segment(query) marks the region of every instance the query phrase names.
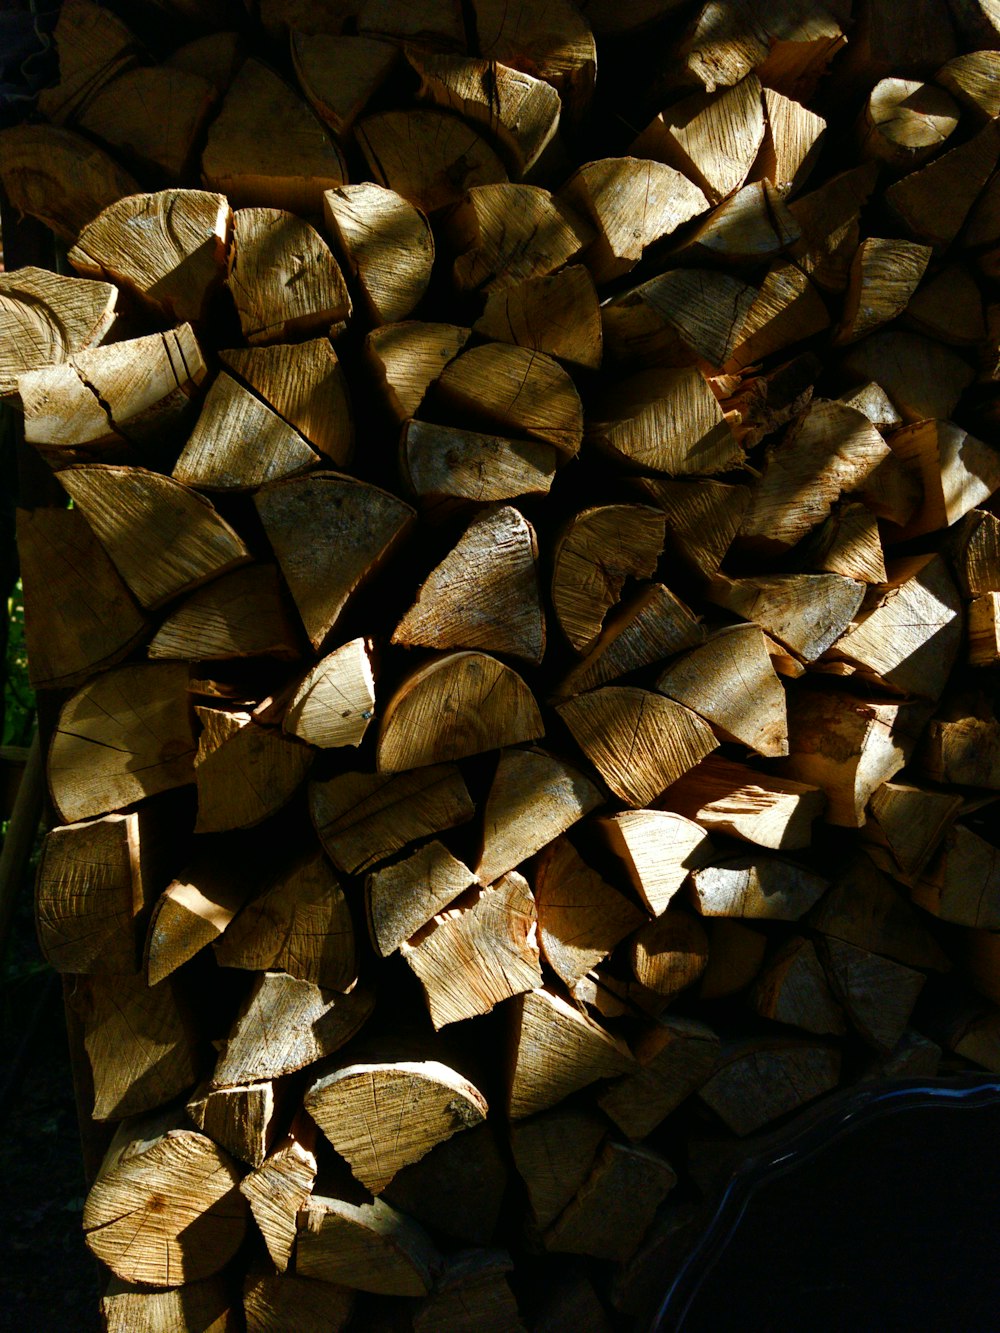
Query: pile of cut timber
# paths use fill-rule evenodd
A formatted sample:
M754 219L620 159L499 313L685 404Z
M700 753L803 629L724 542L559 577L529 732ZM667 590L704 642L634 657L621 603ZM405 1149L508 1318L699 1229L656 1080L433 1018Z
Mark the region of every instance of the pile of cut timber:
M988 0L774 2L260 0L252 17L220 0L163 0L137 7L150 47L91 0L65 0L56 36L61 71L31 121L0 133L0 179L14 205L48 223L69 249L66 273L27 269L0 276L0 389L21 405L26 443L48 462L72 506L23 508L19 525L32 677L54 717L47 768L54 817L37 880L38 929L46 958L64 974L92 1080L86 1112L111 1140L83 1210L87 1244L110 1273L103 1307L109 1329L223 1329L603 1330L640 1324L696 1223L699 1194L735 1145L844 1084L1000 1065L1000 733L996 689L1000 642L1000 24Z

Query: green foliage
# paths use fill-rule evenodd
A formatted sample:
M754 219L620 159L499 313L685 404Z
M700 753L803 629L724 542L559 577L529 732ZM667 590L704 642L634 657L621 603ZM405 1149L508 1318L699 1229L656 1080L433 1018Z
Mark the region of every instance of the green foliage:
M24 633L24 610L21 584L19 580L8 600L8 637L4 679L4 719L2 745L27 746L30 741L35 705L34 695L28 682L27 657Z

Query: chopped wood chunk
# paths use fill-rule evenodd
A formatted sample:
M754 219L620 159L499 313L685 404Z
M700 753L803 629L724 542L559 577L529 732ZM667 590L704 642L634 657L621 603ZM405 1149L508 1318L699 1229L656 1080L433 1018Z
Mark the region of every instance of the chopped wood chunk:
M416 1304L413 1316L413 1333L439 1333L471 1326L486 1333L525 1333L525 1327L520 1320L517 1304L505 1274L513 1269L513 1263L506 1251L483 1251L470 1250L451 1255L436 1283L434 1293Z
M595 40L589 24L576 5L567 0L545 0L541 3L513 8L502 0L473 0L472 6L480 53L486 60L494 60L529 73L548 82L559 92L566 115L576 122L586 109L594 91L597 63Z
M757 920L795 921L802 917L818 900L828 887L828 881L813 871L793 862L752 853L690 871L695 905L702 915Z
M313 1194L300 1214L296 1259L296 1274L379 1294L395 1296L423 1296L431 1289L433 1275L441 1260L423 1228L376 1197L372 1203L354 1204L341 1199Z
M738 370L763 360L825 330L830 322L827 307L809 278L793 263L772 263L747 314L727 369Z
M204 947L218 939L250 895L251 887L230 860L208 854L196 854L193 861L169 883L153 906L145 944L144 959L147 982L151 987L156 985Z
M206 79L220 95L227 90L245 58L242 34L235 31L219 31L205 34L177 47L164 63L174 68L197 74Z
M370 935L376 951L383 957L387 957L412 937L441 911L477 882L476 874L455 858L438 840L432 840L405 858L368 875L365 885L365 901Z
M673 812L661 810L635 810L600 819L597 823L613 851L623 860L630 882L649 911L656 917L662 913L693 870L711 861L712 851L707 832L693 821Z
M912 882L911 893L915 903L939 919L975 929L1000 930L1000 850L963 825L954 825L945 835L941 846L929 864Z
M842 292L847 285L850 266L860 240L858 221L861 209L872 192L878 177L877 164L870 162L835 175L819 188L788 205L788 215L799 234L792 242L791 255L816 284L826 291Z
M212 1330L225 1328L237 1317L233 1294L226 1280L218 1276L159 1291L127 1284L112 1275L100 1302L100 1311L104 1327L111 1333L163 1333L167 1329L188 1326L194 1329Z
M602 305L604 336L610 358L640 368L688 364L693 358L700 358L713 367L720 367L729 361L748 312L758 293L756 288L725 272L701 268L673 268L612 299Z
M363 34L377 34L395 42L411 44L418 50L464 50L466 42L461 6L456 0L378 0L360 0L357 19L359 31Z
M426 217L416 208L392 190L368 182L341 186L324 194L324 216L328 232L333 236L363 296L370 320L376 325L405 319L423 297L429 283L435 254L433 237Z
M731 580L720 574L712 579L706 594L711 601L745 617L778 640L804 661L810 662L821 656L844 633L861 604L866 590L863 583L832 574L790 574Z
M995 666L1000 660L1000 592L990 592L973 600L968 606L968 660L971 665L981 667Z
M815 947L809 939L793 937L775 953L757 981L752 997L753 1008L760 1016L819 1035L843 1035L847 1029L843 1013L833 996Z
M670 1000L700 978L707 964L708 939L703 926L697 919L681 911L668 910L654 920L643 925L632 938L629 948L629 961L634 976L642 987Z
M826 798L818 788L762 772L712 754L670 787L661 797L663 804L700 824L712 833L723 834L774 849L801 849L812 845L812 822L825 810Z
M100 343L113 325L118 294L117 288L107 283L64 277L39 268L27 267L11 273L0 273L0 395L9 395L15 391L19 374L45 366L61 363L73 354Z
M313 746L327 748L360 744L374 715L375 701L374 680L367 641L359 638L341 646L312 668L294 694L283 719L284 730Z
M502 162L484 138L458 117L437 109L417 108L379 112L367 116L355 125L355 135L373 176L378 183L393 190L426 214L459 202L467 190L475 186L504 182L508 178Z
M571 1200L588 1176L599 1146L605 1135L606 1126L594 1112L580 1109L559 1108L510 1124L510 1141L514 1162L526 1188L533 1218L539 1229L548 1226Z
M924 868L946 831L958 816L963 804L961 795L922 789L910 784L886 782L873 793L869 805L869 820L865 828L865 840L888 853L890 865L884 866L896 877L907 883Z
M710 577L716 573L740 526L752 495L749 487L732 485L707 479L675 481L657 478L641 478L637 483L645 497L663 509L667 517L667 540L672 553L679 557L699 575Z
M245 1278L243 1289L243 1304L247 1333L276 1333L293 1322L298 1333L344 1333L353 1316L356 1297L354 1292L335 1283L319 1281L282 1272L251 1272Z
M996 166L1000 145L996 124L991 121L971 139L891 185L885 192L885 202L912 236L940 251L954 240L979 192Z
M764 87L762 91L766 117L765 135L754 171L776 187L787 187L788 196L798 192L813 169L826 136L827 121L805 106L770 87Z
M543 1243L549 1251L591 1255L597 1258L624 1261L634 1252L651 1223L656 1210L677 1181L676 1174L664 1158L647 1149L610 1142L603 1147L589 1176L573 1199L545 1235Z
M885 164L895 175L911 170L939 151L959 124L960 108L943 88L911 79L885 78L875 85L868 97L863 113L860 133L862 154Z
M38 109L43 116L57 124L71 120L103 84L137 63L140 55L140 46L135 36L115 14L90 0L72 0L61 7L53 36L58 57L59 73L57 83L39 90Z
M849 279L842 316L835 338L838 343L854 342L895 318L906 308L925 272L932 253L931 247L904 240L872 238L864 240L858 248L851 263Z
M946 419L952 414L963 392L974 380L974 371L963 358L939 342L905 330L894 328L876 333L853 345L842 361L843 369L856 380L878 380L905 421L921 423L929 418Z
M412 420L405 425L401 446L401 471L425 514L432 519L444 517L457 508L517 499L523 496L546 495L552 483L559 457L557 450L550 445L526 440L517 440Z
M509 1173L506 1158L501 1156L492 1125L488 1122L446 1139L423 1158L398 1173L383 1193L386 1201L423 1224L465 1244L487 1245L494 1235Z
M884 584L888 579L877 519L866 505L859 503L840 503L834 509L828 519L815 530L806 547L808 561L819 569L868 584Z
M490 295L506 292L525 280L544 277L572 260L593 234L586 224L569 213L546 189L526 184L492 184L473 187L448 215L448 241L457 254L452 274L458 290L482 292Z
M895 1047L907 1026L913 1007L926 979L922 973L840 940L827 938L821 945L821 952L831 985L851 1021L863 1038L877 1049L887 1053Z
M687 237L677 251L678 256L690 254L696 261L708 258L732 264L754 263L769 260L796 243L801 235L801 228L783 202L781 191L765 181L748 184L707 214Z
M273 1148L263 1163L244 1177L240 1184L240 1190L248 1202L255 1221L264 1238L272 1263L279 1272L285 1272L289 1267L296 1237L296 1213L308 1203L317 1172L317 1163L314 1150L315 1127L300 1114L287 1136Z
M987 334L982 295L979 286L966 267L956 262L948 265L922 286L911 300L906 311L907 321L922 332L945 343L961 347L972 347L985 341Z
M195 661L223 660L262 656L296 661L300 656L300 632L294 624L280 587L275 566L254 563L224 575L191 594L172 612L165 617L148 647L149 657Z
M512 286L489 291L483 315L474 324L474 330L489 339L510 342L589 369L597 369L601 364L603 348L601 313L594 283L587 269L582 264L573 264L551 275L530 277Z
M889 439L890 448L905 468L917 476L922 484L923 501L915 514L894 536L901 541L951 526L1000 487L1000 456L992 446L977 439L950 421L942 420L923 420L894 432Z
M737 994L751 984L760 973L768 943L767 936L760 931L744 925L739 920L723 917L706 919L706 929L709 940L709 960L698 987L699 998L708 1000L726 998Z
M950 92L956 100L980 118L993 119L1000 114L1000 85L997 80L1000 75L1000 53L993 49L983 50L970 50L950 60L938 70L934 77L936 83Z
M203 726L195 768L198 797L198 814L194 831L205 833L253 827L286 804L305 778L313 758L312 751L306 746L285 736L278 730L258 724L248 713L236 713L200 706L196 710Z
M386 406L399 423L407 421L417 413L428 391L449 364L461 351L471 334L471 329L449 324L411 321L372 330L365 339L364 357L372 371Z
M701 1089L699 1096L737 1136L752 1133L778 1118L806 1104L836 1086L840 1075L841 1056L837 1048L822 1043L776 1038L763 1038L739 1043L723 1053L717 1071Z
M949 532L947 547L955 577L963 597L971 599L1000 588L1000 521L995 514L976 509L966 514Z
M108 146L138 170L171 181L190 176L196 150L215 102L217 92L210 82L199 74L165 64L128 70L103 86L74 119L81 130Z
M984 694L977 698L959 694L947 701L939 716L930 721L919 754L920 766L924 774L934 782L942 784L1000 789L1000 726L992 696Z
M400 57L399 48L391 43L374 37L300 31L291 31L292 59L297 79L314 112L339 139L348 134L357 118L393 71Z
M214 1089L207 1087L199 1088L186 1104L186 1110L200 1130L234 1156L252 1167L259 1167L263 1164L275 1132L276 1109L273 1084L266 1082L240 1088Z
M651 1133L659 1123L697 1089L712 1071L719 1053L719 1039L715 1032L703 1023L684 1018L666 1017L645 1030L635 1043L634 1052L639 1067L636 1072L626 1075L610 1084L598 1097L599 1106L631 1140L639 1140Z

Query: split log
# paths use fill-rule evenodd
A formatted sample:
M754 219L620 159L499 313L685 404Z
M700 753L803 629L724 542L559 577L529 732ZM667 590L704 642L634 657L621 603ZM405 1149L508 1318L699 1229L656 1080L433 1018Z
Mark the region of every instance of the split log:
M837 939L826 938L821 947L828 977L852 1024L866 1041L886 1054L895 1047L907 1026L913 1007L926 979L922 973Z
M475 811L459 770L452 765L438 765L402 773L348 773L310 785L309 802L314 825L328 855L338 869L351 874L359 874L413 842L470 820Z
M322 1282L285 1273L257 1273L250 1271L243 1284L243 1307L247 1333L276 1333L293 1322L299 1333L344 1333L354 1314L356 1296L353 1291L330 1282Z
M394 630L391 643L440 649L471 648L505 655L540 664L545 650L545 622L540 597L537 541L534 529L515 508L506 506L487 509L473 520L455 546L419 587L415 602Z
M177 322L204 320L210 298L225 276L231 221L230 207L224 195L197 190L167 189L155 194L133 194L111 204L81 231L67 257L76 271L88 277L112 279L132 291L157 312Z
M596 787L578 770L546 751L531 749L505 749L501 754L492 784L484 805L482 847L475 869L481 883L491 884L549 844L602 802Z
M185 1105L188 1114L201 1131L235 1157L256 1168L263 1164L275 1133L276 1109L273 1084L266 1082L237 1088L213 1089L207 1086L197 1089Z
M793 263L777 262L771 265L748 312L727 369L740 370L754 363L758 363L825 330L830 322L828 310L818 291L808 277Z
M744 1136L803 1106L836 1086L840 1076L841 1056L838 1048L823 1043L777 1038L764 1038L737 1043L724 1051L716 1071L700 1090L699 1097L737 1135Z
M354 433L349 392L342 367L327 338L320 338L293 345L273 345L220 352L222 364L245 384L316 449L338 467L349 465L354 451Z
M398 47L391 43L374 37L303 31L297 21L290 32L292 60L298 83L315 113L339 140L343 140L351 131L355 121L395 69L400 55Z
M923 285L910 301L906 310L907 322L923 333L953 346L972 347L985 341L987 333L982 294L978 285L966 267L952 262Z
M313 746L321 749L360 744L374 714L375 701L374 680L370 658L370 641L354 639L327 656L310 671L298 686L287 708L282 723L284 730Z
M910 784L886 782L874 792L869 803L869 820L865 827L865 839L869 842L873 859L896 878L908 883L923 870L946 831L958 816L963 804L961 795L924 789Z
M72 0L60 10L53 36L59 62L58 82L38 92L38 109L43 116L58 125L72 120L103 84L136 63L141 53L137 39L118 17L108 10L89 0Z
M609 1084L598 1096L598 1105L632 1141L644 1139L708 1077L716 1062L719 1051L719 1038L709 1026L693 1020L668 1016L645 1030L633 1047L639 1069Z
M757 289L728 273L704 268L672 268L605 302L602 308L604 338L610 358L636 369L684 365L700 358L714 368L728 363L748 311L756 297Z
M512 1122L510 1128L511 1149L515 1165L527 1191L534 1224L541 1230L553 1222L574 1196L589 1174L599 1146L605 1135L606 1127L599 1117L589 1110L560 1107L526 1119Z
M641 927L632 938L629 947L629 961L634 976L642 987L670 1000L700 978L707 964L708 938L699 920L680 911L668 910L654 920Z
M876 381L870 381L866 384L842 394L839 401L860 411L880 430L887 430L901 426L904 422L882 387Z
M406 319L422 298L428 286L434 261L434 242L426 216L392 190L369 183L341 186L324 194L323 204L325 221L365 302L369 319L377 325Z
M705 592L709 600L753 622L784 645L805 662L815 661L843 634L861 605L866 589L865 584L833 574L788 574L739 579L730 579L722 575L715 575Z
M1000 789L1000 727L990 695L959 695L948 700L940 715L932 720L928 726L918 756L921 772L933 781L940 784Z
M488 1245L494 1236L509 1173L505 1157L501 1156L492 1124L488 1121L445 1140L419 1161L399 1172L383 1193L385 1200L422 1224L464 1244Z
M894 319L905 310L922 278L932 254L931 248L911 241L870 237L864 240L857 249L852 260L842 316L835 337L838 343L854 342Z
M929 864L913 881L910 894L916 904L939 919L975 929L1000 930L1000 850L963 825L954 825L945 835L941 846Z
M191 594L173 611L166 616L148 646L149 657L156 659L179 659L189 661L216 661L264 656L293 662L301 656L300 632L293 623L274 566L254 563L225 574Z
M125 808L136 801L193 782L195 749L190 702L186 691L188 669L178 663L124 665L98 676L71 696L61 710L48 755L48 781L52 800L64 823L72 823Z
M514 1000L508 1088L508 1110L512 1120L519 1120L555 1105L570 1094L598 1080L629 1072L634 1060L625 1044L548 989L536 989Z
M627 578L650 578L654 573L664 543L665 519L661 511L646 505L611 505L586 509L573 516L557 539L553 555L551 595L554 612L567 639L578 653L585 654L595 647L608 611L618 602Z
M380 112L367 116L355 125L355 136L376 182L393 190L426 214L457 203L471 187L507 181L507 174L500 159L483 137L457 117L436 109L419 108Z
M476 1329L486 1333L524 1333L515 1299L505 1275L515 1267L507 1251L466 1250L457 1252L447 1260L431 1295L416 1304L413 1316L413 1333L460 1333L464 1329Z
M21 577L26 603L24 628L30 682L34 689L47 689L77 685L96 670L116 664L147 636L150 628L81 512L48 507L17 511L17 539Z
M168 181L189 178L197 148L216 100L216 90L210 82L197 74L165 64L126 70L100 88L75 117L76 126L110 148L140 172Z
M313 758L313 752L305 745L253 720L250 713L199 706L195 709L203 728L194 765L198 801L197 834L249 828L261 822L288 802L305 777Z
M556 710L567 725L578 745L616 796L633 808L645 806L719 744L706 723L689 709L650 691L628 686L606 686L558 705Z
M471 329L449 324L410 321L373 330L365 339L364 356L387 408L397 422L402 423L415 416L430 388L439 378L449 363L461 352L471 333Z
M783 202L782 193L768 182L751 182L708 213L674 250L675 257L703 262L707 259L730 264L744 264L767 261L794 245L801 237L802 229Z
M480 53L485 59L497 61L532 74L551 84L560 95L565 115L577 122L586 109L593 94L596 75L597 57L594 36L589 24L578 8L567 0L546 0L541 4L513 9L500 0L473 0L473 12Z
M351 315L351 302L340 269L322 238L308 223L284 210L264 208L245 208L234 213L233 232L234 250L228 282L246 340L253 345L286 341L289 335L325 331Z
M251 892L244 873L234 869L230 858L221 854L196 854L194 860L170 882L152 907L144 951L144 967L148 986L155 986L203 948L216 940L231 922Z
M198 1281L220 1271L237 1251L245 1236L248 1209L237 1188L240 1174L233 1160L206 1136L179 1126L170 1113L121 1125L110 1145L84 1206L83 1223L86 1241L93 1253L123 1281L159 1287Z
M587 224L546 190L529 184L486 184L471 188L447 216L448 243L457 255L453 267L453 278L458 291L481 292L491 295L503 293L529 279L544 277L570 262L594 234Z
M358 587L374 574L406 532L414 519L413 509L388 492L346 476L320 472L301 479L292 478L270 484L256 493L253 501L314 649L319 650Z
M655 916L660 916L693 870L711 861L712 851L707 832L692 821L674 812L659 810L635 810L600 819L598 824L610 847L623 861L629 880L647 909Z
M593 280L583 264L572 264L554 274L528 278L510 287L489 291L483 313L473 326L476 332L489 339L513 343L586 369L597 369L602 362L603 338L600 307Z
M829 517L815 530L807 542L803 553L807 561L817 569L868 584L885 584L888 578L877 519L868 507L861 503L841 503L835 506Z
M885 78L876 84L869 95L863 111L860 129L861 151L863 156L882 162L895 174L900 174L920 165L939 151L959 124L960 108L943 88L911 79Z
M847 285L850 266L860 240L859 217L862 208L874 189L878 176L877 164L870 162L837 174L820 187L790 204L786 212L796 234L791 241L791 256L821 289L831 292L842 292Z
M675 481L657 478L641 478L636 482L644 496L661 508L667 516L667 540L670 551L699 577L710 577L716 574L741 524L752 493L749 487L732 485L708 479Z
M202 176L207 186L227 196L234 208L264 208L314 216L321 215L323 193L346 182L346 167L337 147L302 99L270 68L253 57L245 62L228 89L218 116L211 125L202 158Z
M741 921L720 917L706 919L706 929L709 941L709 960L698 987L698 998L709 1000L731 997L746 989L759 975L768 943L767 937L760 931L743 925Z
M525 440L514 440L412 420L405 425L401 442L401 471L406 482L427 516L433 519L446 516L454 509L547 493L554 477L558 454L552 446Z
M446 1064L432 1059L364 1062L344 1065L313 1082L305 1094L303 1105L325 1135L349 1165L356 1178L373 1194L380 1194L400 1169L426 1155L438 1143L485 1120L488 1107L482 1093L468 1080ZM300 1246L300 1257L305 1257L305 1247Z
M579 396L570 377L553 359L541 353L503 343L489 343L461 353L446 365L438 380L437 389L442 401L454 412L461 412L471 425L496 429L505 434L524 436L551 444L562 456L571 457L578 452L583 437L583 413Z
M433 918L415 937L401 945L402 956L419 979L435 1029L491 1011L498 1003L542 985L536 930L536 907L527 882L515 872L509 872L489 887L474 887L451 907Z
M995 124L991 121L971 139L894 183L885 192L885 203L913 237L941 251L955 239L973 203L996 166L1000 142Z
M963 358L939 342L896 328L876 333L853 345L842 361L843 369L856 381L878 380L906 422L920 422L930 418L945 419L952 415L962 394L975 379L974 371Z
M242 34L235 31L216 31L197 37L174 50L164 63L171 67L199 75L207 80L221 97L227 90L246 57Z
M406 857L367 875L365 886L365 902L369 931L373 945L380 956L387 957L414 936L440 912L477 883L476 875L453 856L436 838Z
M677 1176L667 1161L648 1149L609 1142L604 1145L587 1180L544 1236L543 1243L549 1251L590 1255L599 1259L626 1260L636 1249L653 1220L655 1212L677 1181Z
M236 1318L233 1294L227 1282L219 1276L159 1291L127 1284L113 1276L109 1279L100 1303L100 1311L104 1326L109 1333L165 1333L169 1328L188 1327L195 1333L211 1333L215 1330L227 1329Z
M426 1296L441 1260L424 1229L379 1199L357 1205L342 1199L314 1194L300 1214L296 1259L296 1274L379 1294L397 1296Z
M514 671L484 653L466 651L446 654L410 673L387 702L381 719L375 760L379 772L393 772L452 761L478 753L539 738L544 732L544 724L531 691Z
M1000 518L983 510L976 509L967 513L949 532L947 546L954 574L963 598L974 598L1000 588Z
M1000 56L995 49L968 51L950 60L938 70L934 77L935 82L952 94L954 98L979 119L992 119L1000 114L1000 96L996 81L1000 68Z
M296 1238L296 1218L298 1211L307 1204L317 1172L317 1162L314 1147L316 1131L313 1123L300 1113L285 1139L276 1144L263 1163L244 1177L240 1184L240 1191L248 1201L252 1215L264 1239L271 1260L278 1272L285 1272L290 1266Z
M984 501L1000 486L1000 460L995 450L951 422L944 420L924 420L895 431L889 438L890 448L903 465L919 478L923 492L923 502L914 515L893 536L898 540L905 540L951 526Z
M812 844L812 823L825 810L826 798L818 788L765 773L712 754L666 790L661 799L666 806L699 824L711 833L726 835L774 849L804 849Z
M814 945L806 938L794 937L780 947L758 979L752 995L752 1007L762 1017L821 1036L843 1036L847 1029L843 1012L834 998Z
M968 642L967 659L970 665L980 667L995 666L1000 660L1000 593L990 592L970 602L968 609Z
M791 861L752 853L691 870L694 905L703 916L757 920L796 921L812 908L829 886L828 881L814 871Z
M753 172L777 187L787 189L786 199L799 191L814 168L826 136L828 122L807 107L770 87L764 87L762 91L766 120L764 137Z
M12 206L20 213L37 218L64 240L72 244L80 233L99 213L122 197L139 192L139 185L124 169L99 147L80 135L53 125L21 125L12 125L0 132L0 179Z
M70 356L100 343L114 322L118 290L110 284L63 277L38 268L28 267L0 276L0 395L10 395L16 388L19 375L43 366L61 363Z

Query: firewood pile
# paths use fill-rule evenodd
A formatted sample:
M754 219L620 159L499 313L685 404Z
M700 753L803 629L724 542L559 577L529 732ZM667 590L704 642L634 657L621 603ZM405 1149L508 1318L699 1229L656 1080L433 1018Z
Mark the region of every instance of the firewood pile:
M68 985L92 1080L90 1114L111 1143L84 1205L85 1239L109 1275L103 1311L109 1329L558 1331L643 1327L718 1162L804 1105L861 1080L1000 1066L1000 867L993 806L1000 788L1000 525L991 500L1000 484L1000 18L988 0L845 1L537 0L260 0L252 16L219 0L158 0L164 43L155 51L91 0L65 0L56 35L60 74L30 121L0 133L0 179L14 206L46 222L66 244L65 273L26 268L0 276L0 389L22 408L25 442L50 464L71 506L23 508L18 522L33 684L60 705L46 760L53 814L36 885L39 940Z

